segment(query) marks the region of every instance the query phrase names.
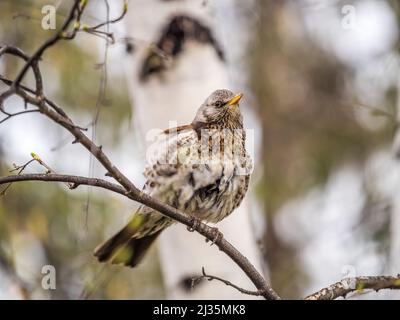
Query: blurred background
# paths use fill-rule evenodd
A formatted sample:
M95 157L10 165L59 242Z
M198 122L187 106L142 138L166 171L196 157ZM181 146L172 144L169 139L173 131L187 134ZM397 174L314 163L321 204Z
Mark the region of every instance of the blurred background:
M252 131L249 148L255 159L255 169L246 201L234 215L237 222L222 224L221 230L269 279L274 289L285 298L300 298L347 276L370 275L394 275L400 273L400 165L400 134L396 134L400 113L399 42L400 6L396 0L323 1L223 0L219 1L195 0L168 1L154 0L130 0L128 12L122 21L103 29L114 34L114 42L81 31L74 41L60 42L43 56L41 65L47 95L65 109L78 124L88 127L88 135L103 147L118 166L139 186L145 181L142 175L150 128L167 128L170 121L190 122L196 109L213 90L223 87L246 93L241 107L246 127ZM101 190L81 187L71 191L62 184L27 182L12 184L0 198L0 299L158 299L176 297L186 298L241 297L230 288L218 293L210 283L199 284L198 296L189 281L205 265L208 272L242 283L243 273L229 270L230 259L212 264L222 253L212 247L201 253L206 244L198 237L186 253L182 254L193 236L182 227L173 227L137 269L100 265L92 256L93 248L123 225L137 205L119 196ZM35 152L58 173L104 177L104 172L82 147L71 144L73 137L38 113L13 118L0 124L0 174L8 175L14 164L21 165L30 160L30 153ZM42 28L43 5L55 6L57 27L61 24L73 1L2 0L0 4L0 44L16 45L30 54L55 31ZM84 24L93 25L122 14L123 1L90 0L83 18ZM12 80L23 65L21 61L9 56L0 59L0 74ZM56 271L57 285L56 290L43 290L43 265L53 265ZM400 298L399 292L387 291L357 294L353 298ZM12 97L4 106L8 110L23 109L23 101ZM44 172L41 166L32 164L24 172ZM24 83L33 85L29 76Z

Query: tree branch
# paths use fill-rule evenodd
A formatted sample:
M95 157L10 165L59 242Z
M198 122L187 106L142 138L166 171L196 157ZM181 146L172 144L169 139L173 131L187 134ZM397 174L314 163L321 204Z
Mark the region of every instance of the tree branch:
M333 300L340 297L346 297L346 295L352 292L358 292L362 291L366 289L370 289L376 291L384 289L400 289L400 274L396 277L392 276L365 276L349 278L346 278L329 286L318 291L310 295L305 298L307 300Z
M7 54L11 55L16 56L26 61L26 63L20 73L22 76L18 83L22 80L22 78L26 73L30 66L32 69L34 74L36 86L36 95L41 96L43 92L43 83L41 74L38 63L38 59L34 59L30 58L27 54L20 49L16 47L6 45L1 47L0 48L0 59L3 54ZM11 83L11 89L4 93L7 94L11 94L14 92L13 85L17 83L15 79L14 83ZM4 99L8 96L5 95ZM24 72L22 75L22 70Z
M0 185L5 184L16 182L29 181L59 182L71 184L74 186L73 188L69 187L70 189L74 189L80 185L84 185L93 186L109 190L127 197L132 198L127 194L125 189L118 185L102 179L85 177L72 175L55 174L51 173L44 174L22 174L0 177Z
M40 111L35 109L33 110L25 110L13 113L10 113L6 112L0 105L0 112L6 115L3 119L0 120L0 124L1 124L13 117L24 114L33 113L39 112Z

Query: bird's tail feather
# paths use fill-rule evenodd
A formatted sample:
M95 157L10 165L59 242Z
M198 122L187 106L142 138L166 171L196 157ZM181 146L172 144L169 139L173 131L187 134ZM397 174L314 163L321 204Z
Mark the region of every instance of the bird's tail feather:
M147 252L151 245L162 231L163 230L159 230L159 231L148 236L143 237L138 239L132 238L119 250L117 251L116 255L112 257L111 264L122 264L126 266L133 267L140 263L143 258Z
M115 254L118 249L130 240L132 236L132 232L127 232L127 226L120 231L112 237L103 243L98 246L94 251L94 256L101 262L105 262L109 260Z
M116 234L95 249L94 256L101 262L105 262L109 261L113 264L122 264L126 266L135 267L142 259L152 243L153 243L163 229L148 235L138 235L141 233L136 231L140 230L141 225L137 225L135 229L132 226L132 221Z

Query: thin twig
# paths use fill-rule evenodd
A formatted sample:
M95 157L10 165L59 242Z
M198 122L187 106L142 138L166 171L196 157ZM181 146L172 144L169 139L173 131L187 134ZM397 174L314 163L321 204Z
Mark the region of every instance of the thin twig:
M32 158L45 168L46 168L47 171L46 174L57 174L54 170L43 161L37 154L32 152L31 154ZM79 185L73 184L75 183L70 183L66 182L67 187L70 189L74 189Z
M106 25L113 24L122 20L126 14L128 10L128 1L126 0L124 0L122 13L117 17L111 20L110 21L108 16L106 22L99 23L98 25L92 27L88 27L89 30L95 30L100 28Z
M0 112L6 115L6 117L0 120L0 124L4 123L5 122L13 117L24 114L32 113L36 113L40 111L38 109L32 110L26 110L18 112L12 113L5 112L3 108L0 107Z
M95 112L91 123L92 129L92 134L91 138L94 143L96 143L97 137L97 126L100 115L101 109L103 105L105 98L108 77L107 66L109 43L106 38L103 63L101 65L101 72L99 89L98 96L96 101ZM88 224L90 209L91 192L91 188L88 189L85 206L85 229L88 230ZM89 175L91 178L94 174L94 157L90 152L89 157ZM109 21L110 12L110 8L108 0L104 0L106 8L106 21ZM106 25L107 33L109 32L109 24L101 24L98 26Z
M80 18L86 5L86 1L75 0L73 5L69 13L60 30L52 37L41 45L32 56L28 59L26 63L15 79L10 89L17 88L24 77L28 69L36 63L47 49L55 44L62 39L66 38L71 39L75 36L76 32L68 35L67 36L66 32L76 15L78 22Z
M90 34L104 38L107 42L109 41L113 44L115 43L115 39L113 33L109 31L109 28L110 24L113 24L122 20L125 16L128 10L128 1L124 0L123 4L123 8L121 14L117 17L113 19L109 19L109 12L110 10L109 5L107 0L105 0L106 3L107 17L106 21L100 23L92 27L84 25L81 30ZM105 26L106 27L106 31L100 30L99 29Z
M228 286L230 286L234 288L240 292L244 294L256 296L262 296L263 294L262 290L253 291L242 288L236 285L229 281L213 275L206 274L204 266L202 268L202 275L198 277L192 279L192 288L200 281L203 279L207 279L209 281L216 280L221 282Z
M34 74L36 86L36 95L41 96L43 92L43 83L41 74L38 63L39 59L35 59L31 61L31 58L23 51L19 48L12 46L7 45L0 47L0 58L3 54L7 54L11 55L16 56L26 61L24 68L24 70L26 66L25 74L30 66L32 69ZM2 104L2 100L6 99L10 95L14 93L15 91L14 83L12 83L11 88L7 91L2 94L0 98L0 105ZM21 78L20 82L23 79Z
M19 175L25 170L28 165L35 161L35 159L31 159L22 165L16 165L14 162L13 166L14 168L10 170L10 173L15 172L17 171L17 175ZM9 188L11 187L12 183L11 181L10 183L8 183L6 187L0 192L0 196L4 196Z

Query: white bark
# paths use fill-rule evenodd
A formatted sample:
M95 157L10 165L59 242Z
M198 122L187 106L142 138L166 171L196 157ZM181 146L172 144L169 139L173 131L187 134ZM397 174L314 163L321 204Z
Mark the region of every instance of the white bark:
M186 41L181 54L175 56L169 68L157 74L150 75L146 81L141 81L139 75L144 60L149 51L149 44L157 42L163 29L175 14L186 15L197 19L209 28L214 35L220 39L228 34L230 36L220 43L229 63L240 57L239 52L229 51L226 43L235 38L234 46L246 45L227 29L234 21L223 23L235 17L221 14L225 11L233 14L232 8L239 2L231 0L222 1L217 9L208 1L204 6L204 0L178 1L143 0L131 0L126 21L127 35L134 38L135 50L129 57L128 77L134 111L135 125L141 131L144 142L147 131L155 128L166 129L169 125L169 121L177 121L178 125L190 123L198 107L211 92L220 88L232 89L229 74L233 74L238 79L237 72L229 72L228 65L219 58L214 47L210 44L206 44L193 41ZM232 261L216 248L205 243L204 238L195 233L189 233L182 225L176 225L164 232L158 242L161 256L161 261L168 298L177 299L181 298L198 299L238 299L253 298L237 292L232 288L215 281L202 284L192 291L185 290L180 284L183 278L187 278L201 273L201 267L204 266L207 273L216 275L251 290L253 286L244 274ZM246 199L241 206L227 219L217 226L231 242L261 270L261 261L252 231L249 203ZM219 27L219 32L213 32ZM241 85L237 83L234 89ZM235 23L236 31L239 26Z

